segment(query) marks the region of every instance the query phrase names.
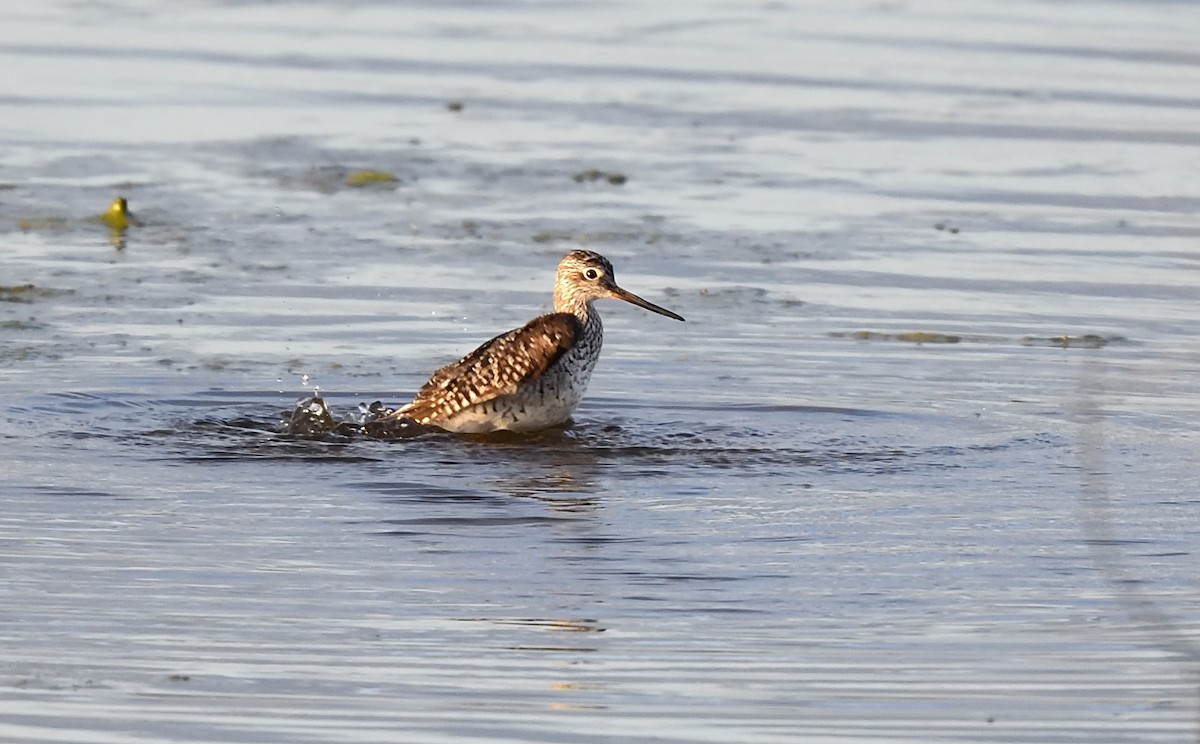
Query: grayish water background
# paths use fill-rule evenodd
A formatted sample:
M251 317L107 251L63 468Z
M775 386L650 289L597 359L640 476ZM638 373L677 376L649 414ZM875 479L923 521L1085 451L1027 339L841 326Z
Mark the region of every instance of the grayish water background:
M0 286L35 285L0 301L0 739L17 742L874 741L1180 742L1197 737L1200 511L1197 280L1200 275L1200 9L1189 3L1082 2L333 4L54 3L6 7L0 53ZM681 325L626 306L604 306L609 343L573 430L534 441L492 445L439 436L404 442L290 440L272 433L280 414L318 384L338 411L377 399L400 404L434 368L547 307L555 261L580 243L610 256L623 285L688 317ZM104 227L86 221L121 193L144 222L116 249ZM396 188L346 189L343 176L362 167L395 172ZM954 344L856 338L856 332L955 334ZM624 186L573 181L586 167L626 174ZM1102 348L1055 348L1062 334L1105 338Z

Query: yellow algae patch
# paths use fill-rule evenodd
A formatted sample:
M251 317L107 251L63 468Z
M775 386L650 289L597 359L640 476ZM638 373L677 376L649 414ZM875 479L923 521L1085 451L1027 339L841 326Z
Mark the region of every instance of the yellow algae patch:
M92 220L103 224L109 228L109 238L112 245L118 249L123 249L125 245L124 233L131 226L140 226L141 222L129 211L127 200L123 197L117 196L105 212L91 218Z
M117 196L105 212L94 218L112 229L120 231L127 229L132 222L132 216L128 209L128 203L126 198Z
M837 337L850 337L857 340L870 341L897 341L921 344L954 344L962 341L962 337L958 335L930 332L915 331L909 332L889 333L865 330L861 330L851 333L834 333L830 335Z
M119 233L131 226L137 226L141 224L128 209L128 203L126 198L117 196L105 212L88 217L83 221L103 224L115 232ZM59 217L36 218L18 219L17 226L24 231L66 229L80 222Z
M22 285L16 285L0 286L0 301L11 302L29 302L36 296L38 289L34 284L24 284Z
M98 222L108 227L110 232L110 240L114 246L120 249L124 248L124 233L130 226L141 226L141 222L129 211L127 200L123 197L117 196L105 212L89 219Z
M376 184L395 183L399 180L395 175L389 172L377 170L360 170L349 173L345 178L346 186L358 188Z
M44 230L53 230L65 228L69 222L65 219L60 217L48 217L44 218L40 218L18 219L17 224L19 229L26 232Z
M19 285L0 285L0 302L29 303L36 299L68 293L62 290L58 290L41 287L31 284L21 284Z
M570 240L573 239L574 234L568 231L556 230L544 230L532 235L531 240L536 243L546 243Z
M1023 346L1042 346L1068 348L1102 348L1112 342L1125 340L1119 337L1108 338L1095 334L1087 334L1079 336L1064 335L1052 337L1024 336L1021 340Z
M896 340L914 343L944 343L949 344L958 343L962 340L960 336L940 333L922 332L904 332L896 334Z

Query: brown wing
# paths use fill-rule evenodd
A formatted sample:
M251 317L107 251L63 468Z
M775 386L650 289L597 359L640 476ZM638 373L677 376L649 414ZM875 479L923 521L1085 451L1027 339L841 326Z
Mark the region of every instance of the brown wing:
M424 424L447 418L471 406L513 393L524 383L539 378L574 344L581 331L579 320L571 313L554 313L537 317L524 326L493 338L459 361L439 369L418 392L411 403L391 414L388 418L407 417Z

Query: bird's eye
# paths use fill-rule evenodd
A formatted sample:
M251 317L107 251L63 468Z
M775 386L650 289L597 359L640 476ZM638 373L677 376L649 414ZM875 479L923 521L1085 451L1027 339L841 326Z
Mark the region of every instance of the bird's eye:
M589 280L593 280L597 279L600 275L598 270L593 268L589 268L584 271L584 277Z

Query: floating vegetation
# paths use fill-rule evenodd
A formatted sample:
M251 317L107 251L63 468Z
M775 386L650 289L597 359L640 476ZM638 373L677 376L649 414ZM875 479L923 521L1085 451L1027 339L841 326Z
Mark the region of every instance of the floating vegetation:
M117 196L105 212L90 218L94 221L100 222L116 232L123 232L131 226L141 226L141 222L129 211L127 198Z
M60 217L48 217L19 219L16 226L23 231L64 230L81 224L94 223L103 225L109 229L110 242L118 248L124 248L124 234L129 227L143 224L129 211L127 199L117 196L105 212L88 217L83 220L70 220Z
M45 356L40 347L30 345L16 346L0 345L0 364L5 364L13 362L19 363Z
M717 303L718 306L733 307L740 307L755 303L765 303L771 301L770 293L765 288L741 285L728 285L714 288L702 287L697 292L697 296L708 302Z
M277 179L281 186L292 189L314 190L324 194L332 194L347 189L375 189L392 190L396 188L400 180L396 174L385 170L370 168L352 168L342 165L318 165L296 170L283 170L267 173Z
M575 236L574 232L559 230L544 230L538 232L531 236L531 240L536 243L549 243L573 240Z
M33 284L23 284L21 285L0 285L0 302L30 303L37 299L68 293L65 291L39 287Z
M111 244L119 250L125 249L125 232L131 226L141 226L141 222L129 211L127 200L123 197L117 196L105 212L95 216L90 219L105 225L109 228L109 239Z
M849 333L841 332L830 333L832 337L849 338L864 341L896 341L920 344L954 344L959 343L963 340L963 336L942 333L917 331L892 333L862 330Z
M399 180L397 176L387 171L366 169L354 171L345 176L345 182L347 186L354 188L359 188L389 184L396 184Z
M577 182L594 182L603 180L613 185L622 185L626 183L627 177L623 173L612 171L603 171L594 168L590 168L576 173L572 178Z
M20 230L27 232L34 231L63 229L69 224L67 219L59 217L45 217L43 218L33 218L19 219L16 224Z
M1007 339L1000 337L981 335L962 335L920 331L904 332L884 332L864 330L849 332L832 332L827 335L836 338L848 338L861 341L880 341L903 342L919 344L955 344L964 342L1011 343L1011 338ZM1129 343L1128 339L1120 336L1103 336L1096 334L1083 335L1039 336L1028 335L1020 338L1020 342L1023 346L1091 349L1102 348L1111 344Z
M1068 348L1078 348L1091 349L1102 348L1112 343L1120 343L1128 340L1120 336L1106 337L1095 334L1085 334L1078 336L1063 335L1051 337L1027 336L1022 337L1021 342L1023 346L1034 346Z

